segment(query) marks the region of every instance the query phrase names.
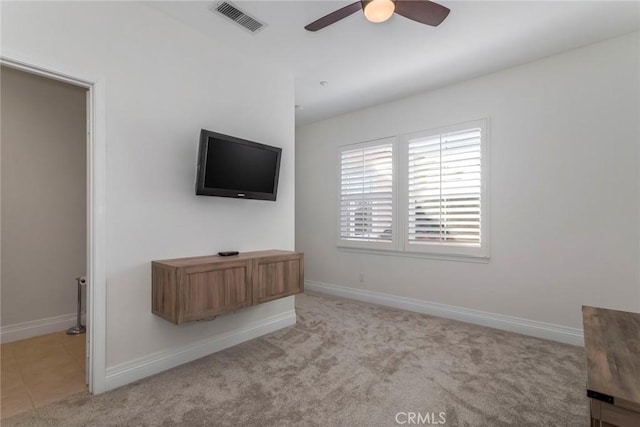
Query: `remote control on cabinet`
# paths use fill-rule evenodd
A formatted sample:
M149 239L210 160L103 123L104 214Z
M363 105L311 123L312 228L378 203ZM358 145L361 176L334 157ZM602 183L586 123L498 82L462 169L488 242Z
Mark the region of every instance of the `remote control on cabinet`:
M221 251L223 252L218 252L218 255L223 257L230 256L238 255L240 253L237 251Z

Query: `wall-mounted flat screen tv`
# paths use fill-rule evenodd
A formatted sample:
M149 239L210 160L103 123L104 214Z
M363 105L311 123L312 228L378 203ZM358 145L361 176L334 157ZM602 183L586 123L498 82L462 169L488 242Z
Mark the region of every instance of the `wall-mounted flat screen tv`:
M283 149L201 129L197 167L196 188L196 194L201 195L266 200L276 201L281 155Z

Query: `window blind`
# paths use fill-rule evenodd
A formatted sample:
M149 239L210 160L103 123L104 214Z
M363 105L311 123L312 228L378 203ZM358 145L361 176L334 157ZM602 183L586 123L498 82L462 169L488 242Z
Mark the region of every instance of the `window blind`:
M408 147L408 240L410 244L425 244L443 243L447 245L481 247L481 195L482 191L481 176L481 128L474 128L466 130L447 133L409 140Z
M369 242L393 242L393 145L388 143L352 149L348 148L341 151L340 239L343 240Z

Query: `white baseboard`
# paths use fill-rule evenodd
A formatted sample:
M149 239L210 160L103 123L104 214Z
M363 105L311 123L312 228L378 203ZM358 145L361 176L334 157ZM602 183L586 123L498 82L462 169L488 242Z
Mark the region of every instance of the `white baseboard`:
M311 281L305 281L305 289L308 290L377 304L440 317L447 318L536 337L579 346L584 346L583 331L580 329L520 318L458 307L411 298L396 296L382 293Z
M247 341L292 325L296 324L296 314L294 309L290 311L247 325L211 339L207 339L185 346L155 353L147 356L107 368L106 377L106 391L110 390L189 362Z
M77 314L73 313L31 321L15 324L2 326L0 329L0 343L6 343L20 340L51 333L63 331L77 324ZM81 319L84 325L85 319L84 312Z

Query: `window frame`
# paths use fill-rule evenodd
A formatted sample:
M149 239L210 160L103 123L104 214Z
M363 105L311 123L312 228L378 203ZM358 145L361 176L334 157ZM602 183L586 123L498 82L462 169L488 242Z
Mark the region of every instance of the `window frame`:
M490 209L489 196L490 160L489 153L490 141L489 118L483 118L451 125L433 128L416 132L351 144L339 145L337 155L338 174L337 197L337 248L347 251L418 258L430 258L457 261L487 262L490 256ZM409 161L409 140L465 130L472 128L481 128L480 154L481 158L480 178L481 182L480 197L480 232L481 238L479 247L456 246L438 242L430 244L417 244L409 242L409 183L408 179ZM341 239L342 155L344 151L391 143L392 147L392 242L365 242Z
M338 170L337 213L337 246L342 248L359 249L386 250L397 250L400 240L398 234L397 219L398 221L397 160L397 150L398 146L396 137L387 137L378 139L351 144L340 145L338 148L337 159ZM391 242L360 241L347 239L343 239L341 231L342 223L342 154L346 151L370 148L384 145L391 145L392 149L392 224L391 228L392 232L392 237Z
M489 165L489 151L488 118L471 121L408 134L400 136L399 145L401 146L402 164L400 168L402 172L401 185L400 209L403 220L403 252L438 255L464 257L489 258L489 205L488 201ZM440 242L417 244L409 241L409 199L408 195L409 189L408 175L409 165L409 142L414 139L433 137L444 134L467 130L473 128L480 128L481 133L480 142L480 180L481 184L480 191L480 246L464 246L450 245Z

